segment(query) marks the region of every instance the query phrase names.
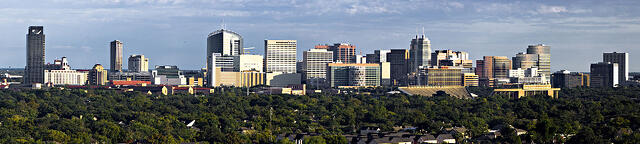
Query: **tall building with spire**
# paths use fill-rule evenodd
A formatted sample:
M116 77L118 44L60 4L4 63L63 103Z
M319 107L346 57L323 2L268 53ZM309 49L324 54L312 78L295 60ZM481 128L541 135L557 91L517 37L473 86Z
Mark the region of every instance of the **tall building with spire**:
M213 32L208 35L207 40L207 52L206 50L207 63L206 67L207 71L207 81L211 81L212 76L210 75L214 74L216 62L214 55L217 55L221 57L231 56L235 56L243 54L243 38L239 34L232 31L226 30L224 28ZM211 86L213 86L212 82L207 83Z
M122 72L123 51L123 44L122 42L118 40L113 40L115 41L110 42L110 71L117 72Z
M418 69L422 66L428 66L430 65L431 55L431 48L430 41L423 33L420 37L417 35L411 40L410 51L410 68L411 72L418 72Z
M26 64L24 78L24 84L40 83L44 83L45 52L45 36L43 30L43 26L30 26L29 29L26 40Z

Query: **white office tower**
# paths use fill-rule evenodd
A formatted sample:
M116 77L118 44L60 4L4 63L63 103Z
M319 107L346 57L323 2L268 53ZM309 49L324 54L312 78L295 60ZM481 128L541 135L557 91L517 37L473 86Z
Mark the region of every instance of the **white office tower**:
M296 73L296 69L297 41L295 40L265 40L264 62L264 66L265 72L273 72L292 73Z

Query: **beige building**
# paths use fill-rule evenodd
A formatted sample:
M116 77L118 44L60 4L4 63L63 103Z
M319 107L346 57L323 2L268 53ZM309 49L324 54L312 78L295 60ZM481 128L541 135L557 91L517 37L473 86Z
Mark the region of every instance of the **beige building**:
M148 68L149 59L147 57L146 59L144 55L131 55L128 60L128 70L131 72L147 72L149 71Z
M45 70L45 84L52 85L85 85L87 81L88 73L87 71L66 70Z
M297 40L265 40L264 61L264 72L275 72L292 73L296 73L296 67L297 45Z
M466 86L479 86L479 79L478 75L477 75L474 73L464 73L463 76L463 85Z
M110 71L122 71L122 67L123 51L123 44L122 42L118 40L113 40L115 41L110 42Z
M558 94L561 89L559 88L552 88L551 85L528 85L524 84L526 85L522 85L522 87L514 88L498 89L494 89L493 95L504 95L508 96L512 98L519 98L528 96L541 95L547 95L553 98L558 98Z
M227 86L246 87L250 87L258 85L265 85L266 82L265 77L265 73L261 72L254 71L232 72L223 72L220 68L216 68L214 81L213 86Z
M431 66L451 66L465 68L472 68L473 66L473 61L469 59L469 55L467 52L448 50L436 50L435 52L431 54Z
M304 79L306 79L307 83L311 85L321 85L326 82L327 64L332 63L333 59L333 52L326 49L312 49L303 52L303 65Z
M262 72L263 70L263 56L259 55L250 55L246 54L244 55L240 55L235 59L234 60L234 67L238 68L238 71L242 72L245 71L253 71Z
M95 65L94 65L93 69L90 70L88 76L88 83L91 85L104 85L108 82L107 77L107 72L102 65L98 64L97 64Z

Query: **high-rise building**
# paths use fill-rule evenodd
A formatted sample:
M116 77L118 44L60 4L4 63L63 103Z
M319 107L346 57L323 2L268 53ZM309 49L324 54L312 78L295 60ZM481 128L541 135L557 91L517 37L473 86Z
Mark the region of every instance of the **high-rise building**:
M265 40L264 53L265 53L264 60L264 66L265 72L275 72L292 73L296 73L297 40Z
M320 85L325 84L326 80L327 72L327 64L332 63L333 59L333 52L326 49L312 49L303 52L303 66L304 78L307 82L307 84L314 85Z
M410 58L409 51L405 49L392 49L387 55L387 60L390 64L391 82L392 85L399 86L403 86L408 85L408 77L410 66L409 67L409 62Z
M381 71L380 64L358 64L352 63L348 64L340 63L328 63L328 69L327 78L329 81L331 87L371 87L380 86L381 78Z
M122 70L123 49L123 44L122 42L118 40L113 40L115 41L110 42L110 71L115 72L121 72Z
M149 59L144 56L145 55L131 55L128 59L128 71L133 72L147 72L148 70L148 65Z
M206 68L208 73L207 76L210 76L216 68L210 66L215 63L214 53L218 53L220 57L221 56L227 56L240 55L244 53L243 48L243 38L238 34L234 32L224 29L220 29L209 34L207 38L207 52L206 50L207 63ZM207 81L212 78L206 78ZM211 86L210 82L207 84Z
M600 63L591 64L590 68L591 82L590 80L591 87L617 87L619 83L619 74L618 69L619 71L619 67L618 63L602 62L598 62Z
M374 50L374 54L367 54L366 57L366 62L369 63L379 63L388 62L387 59L386 55L391 52L389 51L391 50Z
M27 39L26 46L26 64L24 78L24 84L40 83L44 83L45 51L45 36L43 30L43 26L30 26L29 29L27 36L26 34Z
M108 73L101 64L96 64L89 72L88 76L88 80L90 85L104 85L108 82L107 77L108 77Z
M354 58L356 54L355 51L357 46L346 43L336 43L333 45L327 45L323 46L321 45L315 46L318 48L323 48L326 46L328 50L333 52L333 56L334 62L351 63L356 63L355 59Z
M550 69L551 65L551 61L550 46L548 46L541 44L537 44L539 45L529 45L526 53L519 53L514 57L512 58L513 62L513 68L519 68L526 69L530 68L535 67L539 69L539 73L543 75L548 79L550 78L551 71Z
M618 63L618 81L619 83L623 83L628 80L629 80L629 69L628 71L629 54L627 53L622 53L615 52L611 53L603 53L603 62Z
M431 66L451 66L465 68L472 68L473 64L472 60L469 60L469 55L467 52L448 50L437 50L431 54Z
M479 77L480 85L487 86L493 86L495 83L500 81L505 82L509 82L509 72L512 66L511 61L507 57L501 56L484 56L482 60L476 60L476 73Z
M421 37L415 36L415 38L411 40L410 51L410 72L418 72L419 68L422 67L430 66L431 54L431 49L430 40L423 34Z
M590 86L590 78L589 74L587 74L572 72L566 70L562 70L552 74L552 78L551 82L553 87L558 88L569 88L585 86Z

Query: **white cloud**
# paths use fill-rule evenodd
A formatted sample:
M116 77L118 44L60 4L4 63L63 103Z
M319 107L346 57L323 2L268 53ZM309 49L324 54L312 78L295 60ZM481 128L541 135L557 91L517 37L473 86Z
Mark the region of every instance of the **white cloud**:
M553 6L545 5L541 5L531 14L548 14L567 13L571 13L575 14L580 13L584 13L591 12L591 10L585 9L570 9L564 6Z

